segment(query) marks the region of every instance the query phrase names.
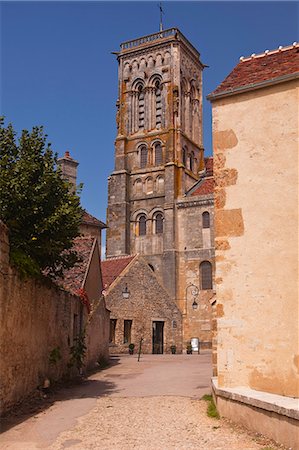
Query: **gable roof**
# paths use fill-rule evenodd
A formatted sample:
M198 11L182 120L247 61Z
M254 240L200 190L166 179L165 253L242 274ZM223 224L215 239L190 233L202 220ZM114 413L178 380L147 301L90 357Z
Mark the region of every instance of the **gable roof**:
M81 236L74 239L74 243L72 249L77 252L82 261L76 263L74 267L65 271L62 280L57 280L57 284L61 286L66 290L74 294L78 295L78 290L83 287L83 286L90 262L97 240L96 238L89 236Z
M82 224L86 225L90 225L97 226L102 229L105 228L107 228L107 225L93 216L85 210L84 211L81 221L82 219Z
M291 46L285 47L270 51L267 50L263 53L257 55L253 54L249 57L241 57L239 63L218 87L211 93L206 98L213 100L220 97L231 95L236 93L255 89L285 81L297 78L299 74L299 44L295 43Z
M214 189L213 166L213 157L206 157L205 159L204 157L205 165L205 171L203 175L201 177L192 187L186 194L186 196L196 196L213 194L214 193Z
M119 276L135 257L137 255L129 255L131 256L114 257L101 262L102 275L103 281L103 286L106 291L110 286Z

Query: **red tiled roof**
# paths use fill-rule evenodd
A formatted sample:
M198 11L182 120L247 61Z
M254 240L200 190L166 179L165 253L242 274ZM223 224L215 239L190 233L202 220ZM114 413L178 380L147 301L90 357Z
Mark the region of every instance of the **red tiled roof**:
M212 93L207 96L211 99L215 97L231 93L246 87L249 89L260 83L273 82L277 81L280 77L284 77L290 75L295 75L299 70L299 44L293 44L295 45L266 52L260 55L256 55L246 58L241 58L240 62L217 88Z
M197 196L202 195L213 194L214 192L214 180L211 176L211 178L207 178L202 180L199 184L197 188L190 194L193 196Z
M90 236L84 236L75 238L74 243L72 250L76 251L81 259L81 262L76 263L74 267L64 272L63 279L57 280L57 284L61 286L66 290L74 294L78 294L78 289L80 289L84 280L85 275L88 268L88 265L95 238Z
M114 258L112 258L101 262L101 266L103 282L104 289L107 289L113 282L123 271L127 266L135 257L135 255L131 256L127 256Z
M82 219L82 223L84 224L98 226L102 228L106 228L107 226L102 222L90 214L86 211L84 211Z

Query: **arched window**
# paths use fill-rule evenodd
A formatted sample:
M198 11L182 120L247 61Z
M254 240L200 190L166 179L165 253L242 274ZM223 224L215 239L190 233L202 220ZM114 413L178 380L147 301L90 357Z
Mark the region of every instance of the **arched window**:
M139 85L138 90L138 125L139 129L144 129L144 93L142 85Z
M164 190L164 178L162 176L158 176L156 180L156 189L158 193L162 193Z
M157 143L155 146L155 165L161 165L162 163L162 148L160 143Z
M141 168L145 168L147 164L147 160L148 154L147 147L144 145L143 144L140 148L140 166Z
M189 167L190 171L193 171L194 169L194 154L195 153L191 152L190 157Z
M142 215L140 215L138 219L139 231L138 235L141 236L146 235L146 217L143 213Z
M162 108L161 87L160 82L158 79L155 84L155 88L156 104L156 128L160 128L161 127L162 109Z
M187 151L186 147L183 147L182 152L182 161L184 165L185 167L187 163Z
M205 211L207 212L203 212L202 217L202 228L210 228L210 216L209 212Z
M146 193L148 194L152 194L153 192L153 179L152 177L148 177L146 180Z
M213 288L212 283L212 266L210 262L208 261L204 261L200 264L201 284L201 289L204 290L212 289Z
M157 213L155 216L154 221L155 219L155 234L159 234L163 233L163 217L162 213Z
M142 194L143 188L142 181L141 179L137 179L134 184L134 190L135 194L140 195Z

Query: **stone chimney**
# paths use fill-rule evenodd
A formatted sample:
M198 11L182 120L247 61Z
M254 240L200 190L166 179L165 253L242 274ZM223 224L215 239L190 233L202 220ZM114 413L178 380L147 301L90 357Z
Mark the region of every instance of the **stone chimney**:
M74 187L74 189L76 189L77 177L77 168L79 164L79 163L70 156L70 152L66 151L63 157L59 158L58 160L58 164L61 168L62 173L62 177L69 181Z

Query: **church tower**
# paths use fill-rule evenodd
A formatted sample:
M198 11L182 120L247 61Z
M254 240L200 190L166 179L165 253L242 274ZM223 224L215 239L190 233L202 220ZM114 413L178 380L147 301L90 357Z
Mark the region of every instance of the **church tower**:
M178 253L179 246L176 203L197 181L204 168L202 133L202 71L204 67L200 60L200 54L177 28L172 28L160 32L122 43L118 55L118 93L116 121L117 125L117 135L115 143L115 168L108 181L107 240L107 257L135 254L141 254L162 281L172 298L176 298L178 289L177 283Z

